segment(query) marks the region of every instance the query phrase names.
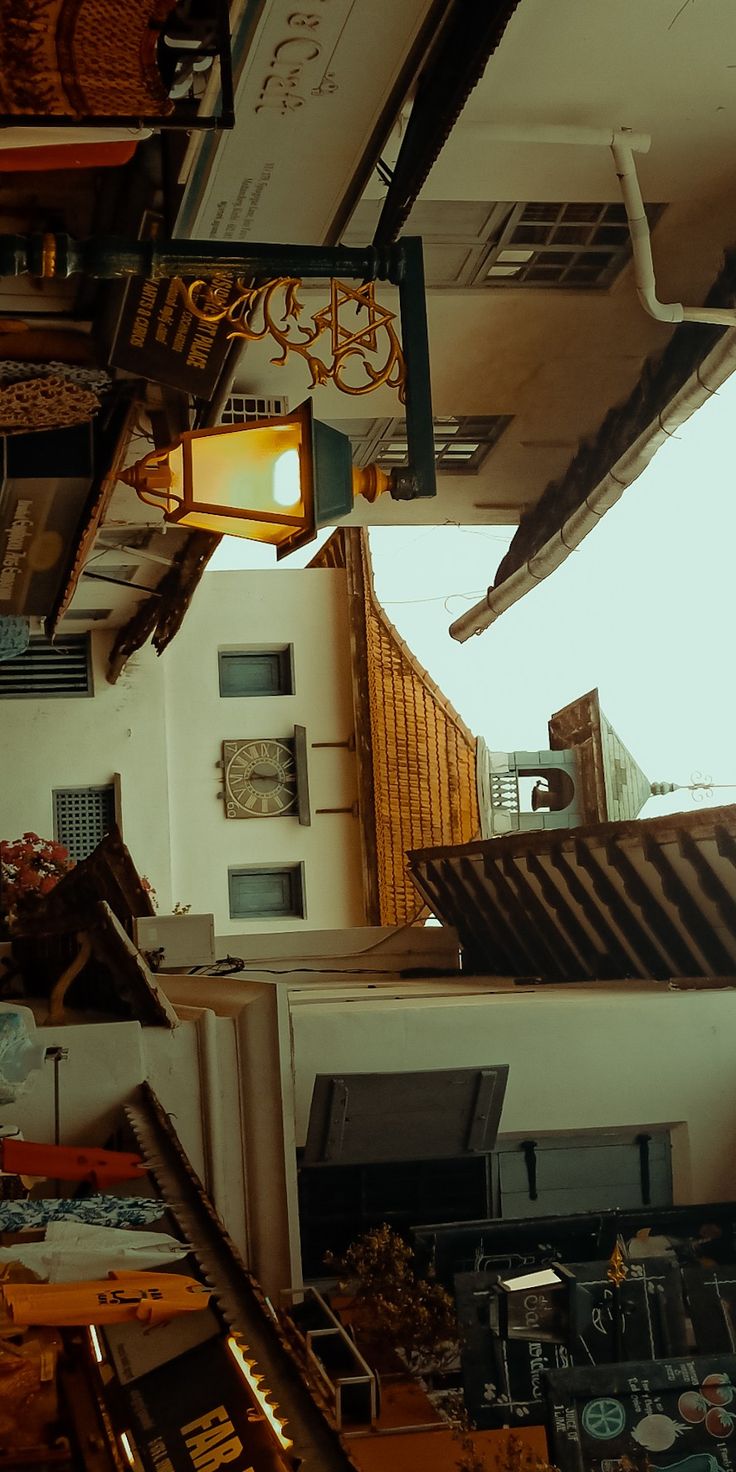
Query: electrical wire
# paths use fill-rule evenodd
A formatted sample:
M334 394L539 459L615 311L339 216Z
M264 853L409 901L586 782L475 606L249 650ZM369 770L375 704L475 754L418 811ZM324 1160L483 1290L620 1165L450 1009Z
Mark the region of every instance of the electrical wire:
M478 590L473 590L466 592L454 592L447 595L437 595L423 598L403 599L390 599L382 600L382 606L386 607L398 605L410 605L443 602L446 608L448 602L453 599L464 599L471 600L484 595L486 588Z

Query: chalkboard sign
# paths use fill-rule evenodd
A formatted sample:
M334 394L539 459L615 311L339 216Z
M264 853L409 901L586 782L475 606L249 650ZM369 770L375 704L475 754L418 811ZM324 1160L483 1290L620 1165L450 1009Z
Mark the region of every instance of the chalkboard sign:
M683 1269L683 1282L697 1348L700 1353L733 1353L736 1349L736 1265L708 1269L696 1267Z
M632 1256L663 1255L670 1252L682 1263L711 1262L730 1264L736 1262L736 1203L720 1203L580 1214L570 1216L480 1221L413 1227L413 1233L419 1260L431 1261L438 1278L449 1287L455 1274L489 1269L518 1270L548 1261L579 1262L608 1259L619 1236L632 1246Z
M479 1427L541 1423L546 1419L541 1378L545 1372L573 1366L604 1365L626 1359L635 1361L686 1352L686 1319L678 1265L675 1261L652 1259L630 1265L628 1277L617 1291L608 1278L608 1262L568 1265L573 1281L569 1289L544 1289L523 1293L515 1315L525 1314L529 1322L545 1326L537 1337L501 1339L494 1329L494 1307L500 1272L460 1275L455 1279L457 1308L462 1340L461 1354L466 1404L470 1417ZM549 1325L557 1320L558 1342L549 1342Z
M736 1355L672 1359L550 1371L544 1379L552 1462L563 1472L633 1472L637 1467L652 1472L733 1472L736 1435Z

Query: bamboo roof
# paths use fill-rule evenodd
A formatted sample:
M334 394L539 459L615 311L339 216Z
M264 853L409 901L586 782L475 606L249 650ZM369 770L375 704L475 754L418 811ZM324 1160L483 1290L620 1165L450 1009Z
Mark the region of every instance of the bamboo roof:
M476 782L476 738L400 636L378 602L374 589L367 533L363 528L338 528L310 565L345 568L348 578L354 694L367 918L371 924L392 925L411 923L428 912L420 902L406 865L409 849L467 842L480 835L480 818Z

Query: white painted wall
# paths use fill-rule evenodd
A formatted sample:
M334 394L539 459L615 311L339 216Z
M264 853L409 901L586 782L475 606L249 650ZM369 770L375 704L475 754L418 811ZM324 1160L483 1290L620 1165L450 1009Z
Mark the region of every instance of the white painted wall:
M352 814L318 814L317 808L348 807L358 795L354 754L344 749L312 749L311 742L347 741L354 727L347 599L344 573L336 570L300 570L273 577L270 572L222 573L202 581L179 635L163 658L168 729L173 900L213 914L219 936L264 931L264 919L247 922L229 917L228 868L261 864L304 863L307 928L339 928L364 922L359 824ZM228 821L222 798L221 746L224 739L292 737L295 724L306 726L312 826L301 826L296 816ZM293 644L294 695L262 698L221 698L219 693L218 648ZM303 920L269 920L270 930L303 929Z
M297 1145L304 1144L315 1073L374 1072L510 1064L509 1084L501 1124L502 1133L560 1131L666 1123L683 1125L673 1135L674 1190L676 1202L736 1199L732 1165L736 1140L736 1056L732 1045L736 1020L736 991L658 992L625 989L594 992L578 990L417 1000L311 1001L305 992L291 995Z
M140 872L152 878L162 910L171 909L169 842L169 804L166 756L164 688L160 665L150 647L136 654L116 686L106 684L105 669L111 634L92 633L94 695L90 697L0 700L0 740L5 778L0 789L0 835L10 840L29 830L49 838L53 836L53 789L110 784L115 773L121 776L123 837Z
M105 668L111 632L93 632L94 698L0 700L0 733L5 770L14 772L0 792L0 833L11 840L29 830L53 837L53 788L107 784L116 772L121 776L123 836L139 871L151 878L162 914L179 901L197 913L213 913L218 935L263 930L265 922L230 919L227 869L256 864L303 864L307 918L268 922L270 929L337 928L365 923L359 823L352 813L318 814L318 808L349 808L357 797L356 756L344 748L308 749L312 826L301 826L296 817L226 820L222 797L221 750L223 739L293 736L295 723L306 727L308 742L347 741L354 728L347 597L344 572L323 569L310 571L223 573L203 580L178 636L159 661L149 645L133 657L115 687L106 683ZM282 697L223 699L219 695L218 648L293 644L295 694Z

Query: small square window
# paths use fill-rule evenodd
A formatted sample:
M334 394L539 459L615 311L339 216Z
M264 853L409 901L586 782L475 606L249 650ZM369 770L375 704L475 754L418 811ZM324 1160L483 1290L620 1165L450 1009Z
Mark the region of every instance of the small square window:
M288 645L270 649L256 648L244 650L222 650L218 652L220 697L250 697L284 695L291 695L294 691L292 646Z
M281 918L305 918L303 872L302 865L298 864L285 867L252 867L228 870L230 916L234 919Z

